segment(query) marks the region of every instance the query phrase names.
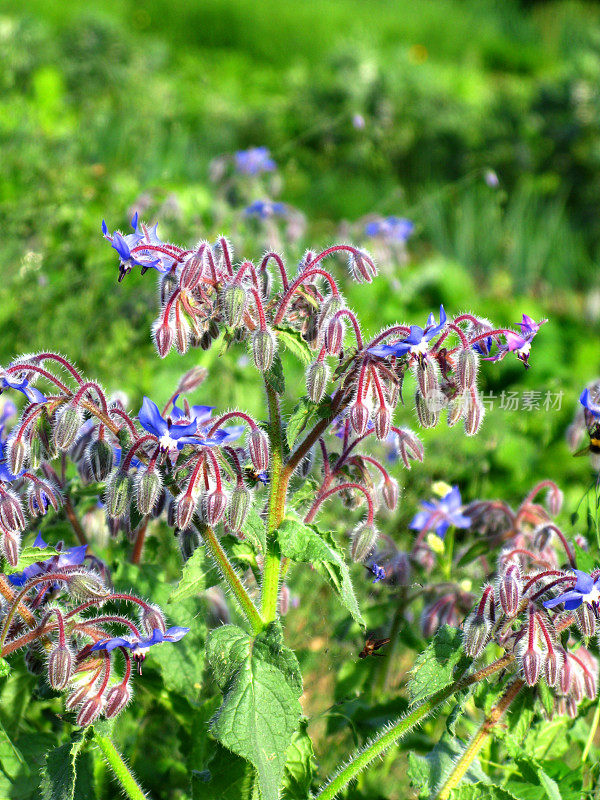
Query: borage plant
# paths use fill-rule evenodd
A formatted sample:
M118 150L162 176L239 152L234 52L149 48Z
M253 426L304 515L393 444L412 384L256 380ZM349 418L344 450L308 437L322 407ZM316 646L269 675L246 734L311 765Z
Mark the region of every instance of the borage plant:
M258 421L242 410L220 410L178 399L202 383L202 369L187 374L162 410L146 397L136 417L62 356L47 352L17 358L0 373L2 389L21 393L27 402L4 442L0 489L0 527L4 563L1 644L4 658L22 649L33 670L43 668L50 688L66 693L66 707L82 730L74 732L58 777L56 753L48 755L43 780L47 789L66 777L75 786L77 757L86 742L95 741L129 798L144 795L111 741L109 721L131 701L135 669L149 652L155 653L167 684L188 697L188 710L221 746L192 777L192 796L200 797L227 774L243 797L308 797L314 781L312 751L301 709L302 679L295 654L285 645L279 617L290 597L284 580L295 563L307 563L324 576L352 618L364 628L347 561L366 563L377 581L385 579L388 564L372 559L382 546L375 522L378 506L397 507L399 486L369 444L384 443L407 467L423 458L423 446L414 431L394 425L393 412L407 391L413 392L417 421L424 429L436 426L445 410L449 426L462 421L467 435L478 433L485 412L476 385L480 362L501 360L512 351L527 367L531 343L541 325L525 315L517 330L496 327L471 313L449 318L442 307L419 325L394 324L369 339L325 264L329 257L344 256L353 280L369 285L377 271L368 253L343 243L303 257L293 276L278 253L267 252L259 263L235 260L225 238L185 250L160 239L156 230L134 217L130 233L102 231L119 258L119 281L135 267L158 273L160 309L152 331L159 356L196 347L247 345L267 396L268 420ZM502 557L498 592L489 585L467 620L464 652L459 631L444 626L434 648L420 657L411 711L379 733L318 792L322 800L333 798L363 769L450 697L519 665L491 714L494 722L524 684L535 685L543 675L570 713L582 696L595 694L595 667L582 648L574 651L559 640L575 619L591 631L597 576L562 571L554 559L546 570L540 546L514 545L512 554ZM159 517L176 533L185 561L179 587L168 597L170 622L162 609L116 584L136 580L135 568L114 578L94 553L77 506L100 496L112 536L122 533L132 542L131 562L140 564ZM207 623L185 604L206 586L210 560L239 614L239 623L213 627L204 643L207 660L223 699L199 704L196 689L203 679L197 648L186 644ZM429 560L427 532L442 535L482 519L483 510L462 511L455 490L424 508L413 524L419 531L411 559L422 566ZM362 503L367 513L357 524L349 522L347 551L319 522L319 510L336 496L352 507ZM48 545L38 536L32 546L21 546L25 529L45 514L70 521L80 546ZM306 392L286 418L281 411L286 381L279 351L284 346L306 363ZM473 661L492 640L502 651L494 661L477 668ZM470 603L462 596L444 620L457 625ZM563 618L550 609L564 601L568 609L580 597L582 610ZM475 752L475 743L440 796L446 796ZM444 567L449 584L455 578L451 550ZM141 593L151 593L140 567ZM169 655L188 646L184 660ZM574 555L565 544L570 566Z

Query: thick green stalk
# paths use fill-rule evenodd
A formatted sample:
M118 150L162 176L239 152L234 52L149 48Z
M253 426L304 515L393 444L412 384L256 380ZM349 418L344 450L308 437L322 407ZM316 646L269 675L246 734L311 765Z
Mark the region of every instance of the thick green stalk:
M271 448L270 461L270 492L267 522L267 549L264 566L261 603L262 616L266 625L276 619L280 577L281 559L277 542L273 535L280 525L284 517L287 486L289 478L282 474L283 460L283 432L278 398L276 392L265 378L265 383L269 413L269 435Z
M211 527L202 523L195 516L194 520L207 548L220 570L224 578L251 626L254 633L260 632L264 627L263 620L242 582L230 562L217 537Z
M100 750L106 762L114 774L121 786L124 793L129 800L148 800L148 796L141 789L125 762L108 737L101 735L96 731L93 732L93 740Z
M457 692L503 669L513 660L514 656L507 654L488 666L470 675L462 677L450 685L438 691L408 714L400 718L388 728L384 730L362 750L357 753L348 764L344 767L330 780L316 797L316 800L333 800L342 789L375 759L379 757L390 747L402 738L409 730L428 716Z

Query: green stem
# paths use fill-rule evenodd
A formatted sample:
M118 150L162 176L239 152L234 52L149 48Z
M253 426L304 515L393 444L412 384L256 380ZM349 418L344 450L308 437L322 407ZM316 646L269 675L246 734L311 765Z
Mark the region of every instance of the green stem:
M148 797L142 790L120 754L118 752L109 738L94 731L93 735L93 739L100 750L106 762L121 785L123 792L129 800L148 800Z
M451 580L452 574L452 563L454 544L454 537L455 533L454 526L451 525L447 532L444 542L444 571L446 580Z
M591 748L600 720L600 699L597 704L595 713L592 722L587 740L584 749L582 756L582 762L585 762Z
M263 620L242 582L230 562L217 537L211 527L202 523L198 518L194 516L194 521L211 555L217 564L225 580L245 615L255 634L264 629Z
M280 577L281 559L277 542L274 534L282 522L285 512L285 502L288 480L288 476L282 473L283 461L283 432L278 398L275 391L265 378L265 384L269 413L269 429L271 450L270 459L270 492L267 521L267 550L265 558L262 587L261 607L263 620L267 624L276 619Z
M448 800L453 789L457 787L494 728L502 717L525 684L522 679L518 678L510 684L497 704L492 708L478 731L465 749L462 755L456 763L439 791L435 796L434 800Z
M441 689L408 714L399 719L388 728L384 730L361 751L327 783L317 796L315 800L333 800L342 789L375 759L379 757L413 727L434 711L439 706L457 692L469 686L482 680L503 669L515 659L513 655L507 654L488 666L470 675L462 677L447 687Z

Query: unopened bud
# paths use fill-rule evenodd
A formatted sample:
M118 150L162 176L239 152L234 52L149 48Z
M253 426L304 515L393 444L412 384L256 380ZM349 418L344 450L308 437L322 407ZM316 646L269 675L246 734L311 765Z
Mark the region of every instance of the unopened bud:
M386 507L391 511L395 510L399 497L399 489L398 482L393 478L389 477L384 480L381 491Z
M260 428L256 427L251 430L248 436L247 444L250 458L254 467L257 472L263 472L268 468L269 462L269 440L266 433Z
M199 258L197 253L193 253L186 261L181 271L179 282L182 289L191 290L197 287L201 279L203 271L203 263L201 258Z
M218 490L216 490L206 495L204 499L204 513L206 521L210 526L216 525L224 516L227 505L227 497L225 493Z
M466 618L463 628L463 646L466 654L472 658L476 658L483 650L488 642L491 629L491 623L480 613L474 613Z
M106 482L105 497L105 507L106 513L109 518L116 519L123 517L128 513L129 507L131 483L129 475L121 469L117 467L111 474Z
M51 651L48 663L48 676L50 684L53 689L60 690L65 688L71 676L73 668L73 657L67 646L59 646Z
M178 535L178 541L183 560L186 561L190 558L198 547L202 544L200 536L195 528L188 528L188 529L180 531Z
M164 615L160 608L154 605L149 605L144 607L143 606L140 616L140 624L144 631L149 635L151 635L155 629L160 630L162 633L166 633L166 623Z
M72 711L78 706L82 705L95 689L94 688L94 683L90 684L85 684L77 688L69 694L65 702L65 706L68 711Z
M411 469L411 459L415 459L422 462L424 457L424 448L422 443L415 433L409 429L404 428L399 430L397 440L397 445L399 453L404 465L407 469Z
M252 350L255 367L262 372L269 370L273 362L275 352L276 344L274 336L270 329L257 328L252 335Z
M28 509L31 516L35 517L46 513L48 506L51 506L56 511L60 508L61 502L60 494L54 485L44 482L37 482L30 486L28 491L27 500Z
M362 401L358 400L351 408L349 417L351 425L356 434L360 436L366 432L368 427L370 417L368 408Z
M76 718L76 724L82 727L85 727L95 722L102 712L103 701L101 695L97 695L84 702L79 711Z
M461 393L452 399L448 405L447 414L447 423L449 427L453 427L464 416L466 403L465 402L465 395Z
M521 596L521 586L520 571L518 565L512 564L507 569L505 573L500 579L498 587L498 595L503 612L509 617L513 617L517 613Z
M19 559L20 545L20 534L13 532L3 532L0 541L0 546L2 553L12 567L16 567Z
M153 327L153 335L158 354L161 358L165 358L172 348L174 340L174 329L171 324L163 319L161 314Z
M208 370L204 367L196 366L186 372L180 380L177 389L178 393L189 393L196 389L205 381L208 376Z
M21 503L18 497L11 492L7 491L3 491L3 493L0 497L0 528L7 532L17 533L25 528L25 519Z
M585 637L588 638L594 635L596 628L596 616L591 606L587 603L582 603L575 611L575 617L577 626Z
M115 717L124 709L131 699L131 690L127 684L120 684L111 688L107 693L104 705L103 712L104 717L108 719Z
M416 375L420 392L426 399L436 396L439 391L439 381L435 363L433 359L428 358L419 360L415 368Z
M340 311L344 308L345 304L341 295L337 294L331 294L322 302L319 313L319 325L322 326L326 320L330 320L332 318Z
M112 470L114 458L114 454L112 446L103 438L93 440L89 445L86 452L87 460L94 481L101 482L105 480Z
M162 490L162 481L160 475L154 470L139 470L136 479L136 500L138 509L141 515L146 515L151 514L157 502Z
M546 500L547 506L552 516L556 516L560 512L563 502L564 496L562 491L556 486L550 488L547 494Z
M474 386L476 381L478 369L478 357L475 351L471 348L461 349L458 355L457 364L457 374L459 386L462 390L467 390Z
M560 689L563 694L568 694L571 688L573 681L573 670L570 662L571 660L567 652L563 650L563 658L560 670L559 671L559 683Z
M576 700L572 697L568 697L566 700L566 712L568 716L572 719L576 718L578 714L578 705Z
M377 530L372 523L365 522L358 525L352 534L352 538L350 550L351 559L355 562L364 562L372 552L377 542L379 535Z
M468 436L475 435L479 430L483 421L485 413L485 408L478 396L472 389L466 399L465 422L465 431Z
M31 448L29 460L32 469L37 469L41 464L43 460L54 458L56 451L53 440L52 423L45 407L38 415L32 427L31 438Z
M28 456L29 448L23 439L15 437L8 442L8 465L11 473L16 476L22 471Z
M521 660L524 678L527 685L532 686L536 684L540 676L542 665L542 660L541 653L536 649L528 649L523 654Z
M197 505L197 499L187 492L181 494L177 500L176 513L176 525L179 529L184 530L188 528L196 511Z
M591 700L595 699L597 692L597 678L592 674L586 670L583 674L584 692L586 697Z
M189 350L192 329L185 313L180 308L180 313L175 316L175 346L179 354L183 355Z
M250 493L246 487L242 484L237 484L232 491L227 512L227 522L230 529L234 532L239 532L243 527L250 505Z
M415 404L417 416L422 427L427 428L432 428L436 426L439 419L439 410L436 410L436 404L428 402L426 398L422 394L420 390L417 390L415 396Z
M78 599L85 601L88 600L95 600L103 598L109 595L109 591L102 581L99 575L89 572L82 572L69 574L68 587L71 594Z
M164 305L172 295L173 291L178 288L178 276L169 270L161 276L160 283L160 299L161 305Z
M391 428L391 413L389 407L385 405L380 405L377 409L374 416L374 425L376 438L380 441L385 441L389 435Z
M79 406L70 403L65 405L57 412L53 432L53 438L54 444L59 451L64 451L68 450L75 440L82 424L83 417L82 412Z
M279 612L281 616L284 616L288 613L290 604L290 592L289 587L284 582L281 587L279 598Z
M307 393L310 400L316 403L320 402L324 394L329 378L329 367L324 361L316 361L308 367L306 378Z
M376 268L368 255L357 250L353 250L348 257L348 267L351 275L358 283L371 283L373 279L377 274Z
M560 666L560 659L558 653L553 649L548 652L546 660L544 664L544 676L547 684L551 687L555 687L558 681Z
M335 317L330 320L325 329L325 336L324 343L328 354L336 356L339 355L343 345L345 331L344 324L340 318Z
M221 294L221 307L226 324L233 328L236 328L242 325L245 310L247 303L247 295L245 290L241 284L231 284L224 287Z

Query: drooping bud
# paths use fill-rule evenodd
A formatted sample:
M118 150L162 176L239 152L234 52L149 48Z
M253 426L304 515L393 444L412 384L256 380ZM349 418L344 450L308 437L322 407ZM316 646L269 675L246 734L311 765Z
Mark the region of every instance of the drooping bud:
M368 255L354 248L348 257L348 266L351 276L359 283L371 283L373 279L377 274L377 271L372 261Z
M566 712L568 716L572 719L576 719L578 712L577 701L572 697L566 697Z
M430 403L422 394L420 390L417 390L415 396L415 405L417 416L422 427L427 428L432 428L436 426L439 419L439 410L436 410L436 403Z
M76 724L82 727L85 727L95 722L102 712L103 700L102 695L96 695L83 703L76 717Z
M59 451L65 451L69 449L75 440L82 424L83 416L80 406L69 403L63 406L56 414L53 435L53 440L54 444Z
M29 457L30 464L32 469L37 469L41 464L43 460L53 458L56 452L53 440L52 431L52 425L45 406L37 416L32 428L30 440L31 442L31 449Z
M7 532L17 533L24 529L25 525L25 519L20 500L16 495L8 491L4 491L0 498L0 527Z
M204 514L207 524L214 527L224 516L227 505L227 496L223 491L215 490L206 495L204 499Z
M185 312L179 309L179 313L175 314L175 346L179 354L183 355L188 351L190 344L192 329Z
M310 365L307 370L306 379L307 393L310 400L316 403L320 402L325 392L326 387L329 380L329 368L326 362L318 360Z
M114 519L118 519L123 517L128 513L131 487L131 480L128 474L118 467L111 474L106 482L105 499L105 510L108 517Z
M491 629L491 624L482 613L474 612L465 619L463 627L463 646L466 654L472 658L476 658L483 650L488 642Z
M8 442L8 450L7 459L9 468L11 473L16 476L21 472L25 465L28 455L29 449L26 443L22 438L15 437Z
M174 272L168 271L161 276L160 281L160 299L161 305L164 305L171 296L173 292L178 286L178 277Z
M411 459L415 459L422 462L424 457L424 448L422 443L414 432L407 428L403 428L398 431L397 442L398 451L404 465L407 469L411 469Z
M594 635L596 628L596 616L591 606L587 603L582 603L575 611L575 618L577 626L585 637L588 638Z
M555 516L559 513L562 507L564 496L562 491L556 486L554 486L547 491L546 503L549 510L552 515Z
M227 522L230 529L234 532L239 532L242 528L246 518L250 505L251 496L249 491L242 483L238 483L232 490L229 505L227 511Z
M75 597L83 601L90 600L96 600L107 597L110 592L104 584L100 576L94 573L87 571L88 572L72 573L69 575L68 586L69 592Z
M468 436L473 436L479 431L485 415L485 408L478 395L472 388L466 397L465 420L465 431Z
M447 423L449 427L453 427L464 416L466 403L465 402L465 395L461 393L457 395L449 402L447 412Z
M136 476L135 485L137 506L140 514L145 515L151 514L157 502L162 489L162 479L156 470L139 470Z
M34 517L45 514L49 505L56 511L59 509L62 501L57 487L49 483L40 481L30 486L27 495L27 504L30 515Z
M374 416L374 425L376 438L380 441L385 441L389 435L391 428L391 413L388 406L382 404L377 409Z
M584 692L586 697L591 700L595 699L597 692L598 688L597 681L597 676L593 675L590 671L586 670L583 672Z
M20 534L13 532L3 532L0 541L0 550L11 566L16 567L19 559L20 545Z
M563 694L569 694L573 680L573 670L571 664L571 659L568 653L563 650L561 655L563 656L559 671L559 683L560 689Z
M330 320L325 329L325 334L324 343L328 354L336 356L339 355L343 345L345 330L343 321L339 317L335 317Z
M455 608L455 599L453 595L446 595L424 608L420 618L421 630L426 638L432 637L442 625L451 623Z
M70 693L65 702L65 707L68 711L72 711L78 706L85 702L92 692L95 691L94 686L94 682L90 684L83 684Z
M247 302L247 295L243 285L234 283L224 287L221 293L221 307L226 324L233 328L236 328L242 325Z
M290 592L289 587L284 582L281 586L279 598L279 612L281 616L284 616L288 613L290 604Z
M554 688L557 684L559 678L560 664L560 658L556 650L552 649L548 652L544 667L544 675L547 685Z
M276 344L275 338L270 329L266 329L257 328L252 335L252 350L255 367L262 372L269 370L273 362L275 352Z
M399 497L399 489L398 482L393 478L389 477L384 480L381 491L386 507L391 511L395 510Z
M366 432L368 427L370 417L369 410L365 404L361 400L357 400L350 410L350 414L349 416L351 425L356 434L360 436Z
M350 552L351 557L354 562L364 562L372 552L377 542L379 535L377 530L373 524L368 522L363 522L356 527L352 535Z
M457 361L457 374L459 386L463 391L470 389L475 385L478 369L478 356L472 348L460 349Z
M48 663L48 674L49 682L52 688L57 690L61 690L65 688L71 676L73 668L73 657L69 649L63 645L53 649L50 655Z
M524 679L528 686L534 686L538 681L540 676L542 665L542 657L539 649L527 647L521 658L521 662Z
M319 326L322 326L326 321L331 319L340 311L344 308L345 304L341 294L331 294L325 298L321 305L319 313Z
M203 263L202 258L198 257L198 252L195 252L187 259L181 271L179 282L182 289L191 290L197 287L201 279L203 271Z
M101 482L105 480L112 470L114 458L113 448L104 438L92 440L89 445L86 454L92 477L97 482Z
M518 610L521 596L521 578L519 565L514 564L510 564L499 581L498 588L498 595L503 612L509 617L514 617Z
M104 717L108 719L115 717L124 709L131 699L131 691L128 684L120 684L111 688L107 693L104 705L103 712Z
M269 462L269 440L267 434L261 428L257 427L251 430L248 436L247 444L250 458L254 467L257 472L263 472L268 468Z
M423 397L428 399L437 395L439 391L439 381L436 366L436 362L432 359L420 359L415 366L415 371L419 389Z
M170 322L163 320L162 313L153 325L153 336L157 351L160 357L161 358L165 358L170 351L173 345L175 332L173 327Z
M196 389L205 381L208 376L208 371L205 367L195 366L183 375L179 382L177 389L178 393L189 393Z
M183 559L186 561L190 558L198 547L201 546L201 539L199 534L195 528L188 528L188 529L180 531L177 538Z
M179 529L184 530L188 528L190 524L197 507L197 499L187 492L183 492L176 501L176 525Z
M140 616L140 625L145 632L149 635L152 635L153 631L157 629L164 633L166 632L166 623L164 615L161 609L155 605L148 605L143 607Z

